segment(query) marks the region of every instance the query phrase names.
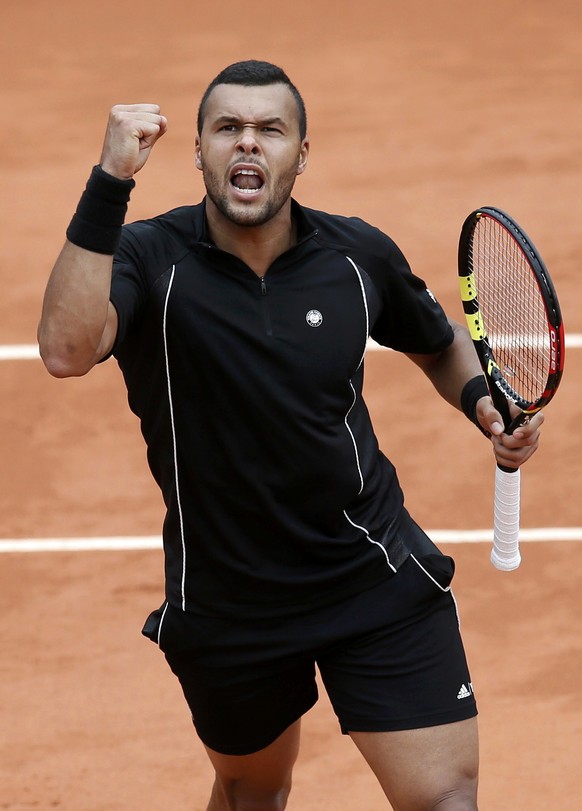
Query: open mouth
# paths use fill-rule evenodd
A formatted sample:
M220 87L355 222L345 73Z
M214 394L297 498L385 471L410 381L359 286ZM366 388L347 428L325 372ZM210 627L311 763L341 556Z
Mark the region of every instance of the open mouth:
M264 186L264 180L261 174L258 170L251 168L236 167L231 175L230 180L231 185L239 192L250 195L255 194Z

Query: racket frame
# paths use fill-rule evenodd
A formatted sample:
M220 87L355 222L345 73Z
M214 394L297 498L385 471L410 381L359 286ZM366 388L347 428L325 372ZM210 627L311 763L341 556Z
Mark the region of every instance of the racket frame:
M556 391L562 376L564 364L564 330L561 312L555 289L545 265L530 239L520 226L505 212L493 206L484 206L472 212L466 219L462 227L459 242L458 258L459 280L464 311L469 330L495 405L503 416L506 433L510 433L549 403ZM478 301L478 290L470 259L473 234L481 217L489 217L501 225L518 244L536 280L547 316L550 346L549 371L544 391L535 401L529 401L520 396L505 378L497 362L488 337ZM515 403L522 413L512 421L509 412L508 401Z

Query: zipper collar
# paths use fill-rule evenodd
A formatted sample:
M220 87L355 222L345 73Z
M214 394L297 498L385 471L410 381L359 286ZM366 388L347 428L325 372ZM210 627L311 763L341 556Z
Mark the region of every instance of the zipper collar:
M302 206L296 200L292 199L291 204L291 215L297 225L297 241L282 255L286 254L318 235L318 229L311 224ZM206 196L200 205L194 207L194 219L195 243L203 247L219 250L209 235L206 213Z

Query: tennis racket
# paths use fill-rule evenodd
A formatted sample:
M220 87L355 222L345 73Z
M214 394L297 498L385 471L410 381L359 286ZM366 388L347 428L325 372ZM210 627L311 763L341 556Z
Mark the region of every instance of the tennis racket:
M510 434L550 402L559 385L564 365L564 328L557 296L545 265L528 237L512 218L502 211L492 207L483 207L471 213L462 226L459 244L458 261L461 296L469 330L495 406L503 417L506 433ZM520 470L498 466L495 477L494 534L491 562L499 570L510 571L520 566L519 535L520 513ZM515 419L510 416L510 400L522 411Z

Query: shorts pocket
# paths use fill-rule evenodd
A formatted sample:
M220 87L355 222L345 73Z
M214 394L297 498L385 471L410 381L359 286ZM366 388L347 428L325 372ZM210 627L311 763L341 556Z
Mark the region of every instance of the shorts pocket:
M148 617L142 629L142 634L156 644L161 647L160 643L161 637L162 624L168 607L168 603L164 602L161 607L152 612Z
M412 518L407 511L403 508L399 530L399 534L403 542L410 551L410 556L414 562L429 580L443 592L448 592L454 575L455 565L453 558L442 553L438 547Z
M411 556L416 565L422 570L428 579L432 581L442 592L449 592L455 571L455 564L453 558L438 552L417 557L413 553Z

